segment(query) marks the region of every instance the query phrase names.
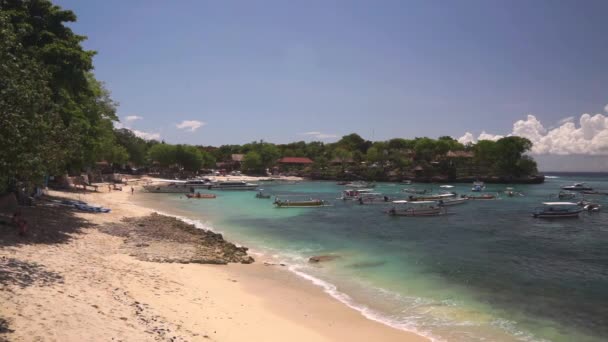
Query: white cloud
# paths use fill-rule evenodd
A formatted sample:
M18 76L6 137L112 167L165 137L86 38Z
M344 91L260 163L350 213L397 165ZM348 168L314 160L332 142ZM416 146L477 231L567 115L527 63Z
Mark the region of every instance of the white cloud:
M308 136L315 139L320 139L320 140L336 138L339 136L335 134L330 134L324 133L317 131L313 131L309 132L305 132L300 134L303 135Z
M477 141L483 140L487 140L496 141L504 137L505 136L499 135L497 135L489 134L484 131L482 131L482 132L478 137Z
M136 136L146 140L160 140L160 136L161 137L159 133L146 132L137 130L132 130L132 131Z
M570 116L565 118L564 118L558 121L557 123L558 125L562 125L568 122L572 122L576 119L575 118L574 116Z
M534 115L529 114L525 120L519 120L514 123L512 133L508 135L519 136L527 138L533 143L531 153L538 155L583 155L608 156L608 115L602 114L591 115L586 113L580 116L577 124L574 117L560 120L559 127L547 129L543 125ZM462 143L475 142L474 136L468 132L457 140ZM476 141L485 139L494 140L503 136L489 134L482 132Z
M608 104L604 107L604 110L607 114L608 112Z
M126 116L124 120L126 123L130 123L134 121L141 120L143 119L143 117L135 115L129 115L131 116Z
M474 137L472 133L468 132L466 132L463 136L458 139L457 139L460 143L465 145L471 143L471 144L476 142Z
M205 125L205 123L200 121L194 120L185 120L175 126L179 129L183 129L192 132L196 131L199 128Z

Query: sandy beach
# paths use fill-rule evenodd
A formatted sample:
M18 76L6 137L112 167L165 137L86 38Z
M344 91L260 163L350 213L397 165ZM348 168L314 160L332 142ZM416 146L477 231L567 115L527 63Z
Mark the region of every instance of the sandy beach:
M324 293L320 288L277 265L266 265L258 260L252 264L212 265L150 262L139 260L124 251L124 238L103 233L98 227L119 222L127 217L136 218L151 214L152 210L134 204L130 198L138 196L138 185L133 196L128 190L107 192L107 188L100 187L104 192L73 193L50 191L51 196L76 199L112 208L112 212L105 214L81 213L65 207L42 205L22 210L30 225L29 237L20 238L11 225L0 225L0 329L0 340L17 341L244 341L427 341L422 337L372 321Z

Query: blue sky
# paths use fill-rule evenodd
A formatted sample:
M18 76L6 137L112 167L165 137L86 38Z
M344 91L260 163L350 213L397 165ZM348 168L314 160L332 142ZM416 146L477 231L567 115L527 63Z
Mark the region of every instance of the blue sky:
M608 103L608 1L581 1L370 1L91 1L61 0L56 3L75 12L80 20L72 26L77 33L89 36L84 46L99 52L95 59L95 73L108 87L119 104L120 117L137 116L143 118L123 123L140 132L156 133L168 142L213 145L248 142L258 139L280 143L320 137L330 143L337 136L355 132L368 139L449 135L458 138L468 131L476 138L482 131L502 135L513 133L513 123L532 113L547 131L560 126L559 121L572 116L577 128L582 113L605 115L604 108ZM198 129L180 129L175 126L185 120L204 122Z

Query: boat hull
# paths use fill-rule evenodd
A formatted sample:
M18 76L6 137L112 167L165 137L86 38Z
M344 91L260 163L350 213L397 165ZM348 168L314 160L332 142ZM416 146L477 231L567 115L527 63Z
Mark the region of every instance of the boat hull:
M388 212L389 215L394 216L406 216L411 217L422 216L420 217L427 216L437 216L443 214L444 212L441 208L437 208L435 209L420 209L416 210L412 209L390 210Z
M574 211L575 212L554 213L556 212L550 213L542 213L544 212L537 213L533 213L533 217L538 218L575 218L579 216L580 211Z

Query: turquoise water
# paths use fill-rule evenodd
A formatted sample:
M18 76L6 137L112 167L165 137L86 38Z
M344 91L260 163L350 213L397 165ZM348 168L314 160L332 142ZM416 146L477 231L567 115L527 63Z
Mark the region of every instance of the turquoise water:
M190 200L176 194L144 194L144 200L159 210L195 219L256 251L289 264L290 269L324 287L326 291L368 317L402 329L414 331L437 340L458 341L605 341L608 336L608 196L586 196L604 205L605 213L581 213L580 219L545 220L532 218L531 211L542 201L555 200L560 186L583 180L595 188L608 190L608 175L564 174L547 179L543 185L514 185L525 197L504 197L494 201L475 201L448 208L449 215L437 217L390 217L382 212L388 208L384 204L363 206L335 199L344 188L331 182L305 182L287 185L263 184L266 193L282 195L297 195L325 199L332 203L332 207L299 209L278 209L271 206L272 199L255 199L255 191L218 192L215 200ZM407 196L399 190L408 185L386 183L377 185L376 190L390 196ZM336 261L313 265L307 262L308 257L319 254L341 255ZM471 184L461 184L452 189L459 193L470 193ZM503 192L506 185L488 185L486 193ZM416 184L412 186L437 189L437 185Z

